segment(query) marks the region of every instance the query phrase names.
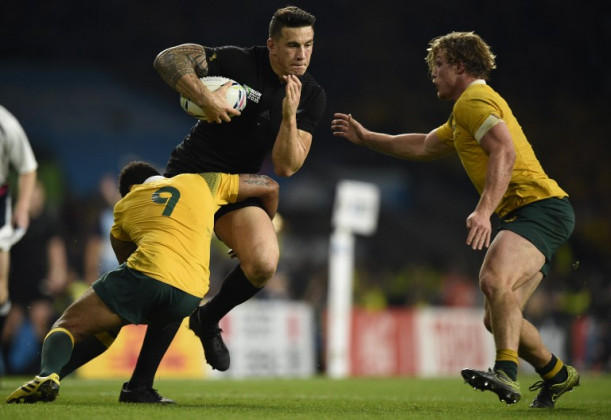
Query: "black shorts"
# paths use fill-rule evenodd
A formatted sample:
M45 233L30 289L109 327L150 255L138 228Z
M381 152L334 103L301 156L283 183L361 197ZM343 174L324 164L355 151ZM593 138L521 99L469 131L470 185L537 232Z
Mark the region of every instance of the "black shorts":
M92 288L109 309L132 324L155 324L163 326L170 323L181 320L190 315L199 305L201 298L192 295L170 285L157 280L129 268L123 263L116 269L105 274L92 284Z
M214 219L215 223L219 218L228 213L235 210L251 206L259 207L263 209L263 205L260 199L255 197L251 197L242 201L234 203L231 203L221 206L220 207L215 214Z
M574 210L567 197L563 198L549 198L531 203L514 210L501 218L498 230L509 230L518 234L533 243L545 256L545 263L540 271L546 276L549 271L549 267L552 256L557 250L570 236L573 231L575 222Z

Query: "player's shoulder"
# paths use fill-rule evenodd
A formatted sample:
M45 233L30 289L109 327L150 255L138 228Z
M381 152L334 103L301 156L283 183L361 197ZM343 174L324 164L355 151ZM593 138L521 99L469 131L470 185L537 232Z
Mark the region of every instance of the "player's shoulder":
M484 100L488 98L496 98L500 96L490 85L482 80L474 83L468 86L463 93L459 98L457 102L461 101Z
M313 76L311 73L307 72L303 75L299 77L302 84L302 97L311 99L316 98L326 104L326 93L323 88Z
M311 88L316 89L324 90L321 85L309 71L305 71L304 75L300 76L300 79L302 83L302 86L307 86Z
M241 57L245 58L250 57L255 58L265 54L267 52L267 48L262 46L254 46L246 47L234 45L223 45L225 46L209 47L205 47L206 52L209 60L215 61L215 57Z
M460 113L461 110L468 110L474 108L478 108L486 104L493 104L497 102L500 97L500 95L486 83L482 81L482 83L476 83L469 85L456 101L454 105L454 113Z
M167 177L168 183L177 185L182 184L194 183L201 182L203 174L199 173L192 173L184 172L186 173L181 173L174 176L168 179Z
M16 117L7 109L1 105L0 106L0 127L6 125L14 125L17 121Z

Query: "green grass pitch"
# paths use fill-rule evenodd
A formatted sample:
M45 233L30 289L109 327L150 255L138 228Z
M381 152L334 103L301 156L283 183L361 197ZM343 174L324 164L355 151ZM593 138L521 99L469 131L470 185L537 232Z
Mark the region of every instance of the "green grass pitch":
M7 395L30 378L18 377L0 377L0 389L2 396L0 419L49 419L53 420L76 419L102 419L119 420L126 419L167 420L206 419L419 419L483 420L488 419L611 419L611 375L582 375L581 386L560 398L554 410L529 409L528 405L535 395L527 387L538 379L532 375L520 377L523 395L519 403L509 406L499 402L494 393L475 391L463 382L458 373L456 378L432 379L406 378L358 378L335 380L321 377L309 379L257 379L227 380L223 379L183 380L158 379L155 385L162 395L176 400L178 404L165 406L117 403L122 380L89 380L68 378L62 381L60 394L55 402L30 404L7 404L3 402Z

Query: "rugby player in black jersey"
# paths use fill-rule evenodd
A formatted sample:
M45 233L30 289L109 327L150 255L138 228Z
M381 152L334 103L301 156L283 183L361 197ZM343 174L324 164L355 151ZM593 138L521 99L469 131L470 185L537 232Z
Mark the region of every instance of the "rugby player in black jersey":
M235 46L207 47L197 44L183 44L161 51L154 61L154 67L169 86L204 109L206 118L197 122L190 132L171 154L165 175L172 176L182 173L217 172L236 173L258 173L267 156L270 156L276 176L290 177L301 168L309 152L313 133L325 109L326 95L323 89L307 71L313 50L315 16L292 5L275 11L270 23L267 45L244 48ZM240 262L225 279L217 295L193 313L189 321L190 327L202 341L207 362L215 369L222 371L229 369L230 358L218 325L221 318L233 308L254 296L276 272L279 256L278 240L272 222L259 201L255 199L223 207L215 216L215 233L232 251ZM173 401L159 395L152 387L155 371L180 325L176 323L162 330L149 325L133 376L121 391L120 402L168 403ZM247 107L240 113L225 101L225 86L211 93L198 79L205 76L222 76L234 79L247 89ZM62 375L82 363L77 356ZM88 353L95 353L91 342ZM89 357L84 350L79 358Z

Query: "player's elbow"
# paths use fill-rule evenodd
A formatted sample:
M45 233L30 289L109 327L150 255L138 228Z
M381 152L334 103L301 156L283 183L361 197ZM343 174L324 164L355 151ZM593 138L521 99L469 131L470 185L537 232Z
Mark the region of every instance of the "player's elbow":
M153 62L153 68L159 73L161 73L163 69L165 56L167 50L160 52L155 58Z
M268 192L274 195L278 195L279 193L279 185L275 180L268 176L264 176L265 181L268 189Z
M289 177L295 174L300 168L300 167L291 166L287 165L278 165L274 167L274 171L277 176L282 177Z
M258 180L258 184L261 186L259 190L260 196L265 197L278 197L279 193L279 184L275 180L270 177L266 175L257 175Z
M513 168L514 165L516 160L516 152L515 147L512 147L508 149L506 153L506 159L510 167Z
M289 177L293 175L296 171L292 171L284 169L280 170L276 169L275 172L276 175L280 177Z
M431 150L423 149L416 153L411 156L411 160L422 162L432 162L442 157L447 156L448 153L441 152L436 150Z

